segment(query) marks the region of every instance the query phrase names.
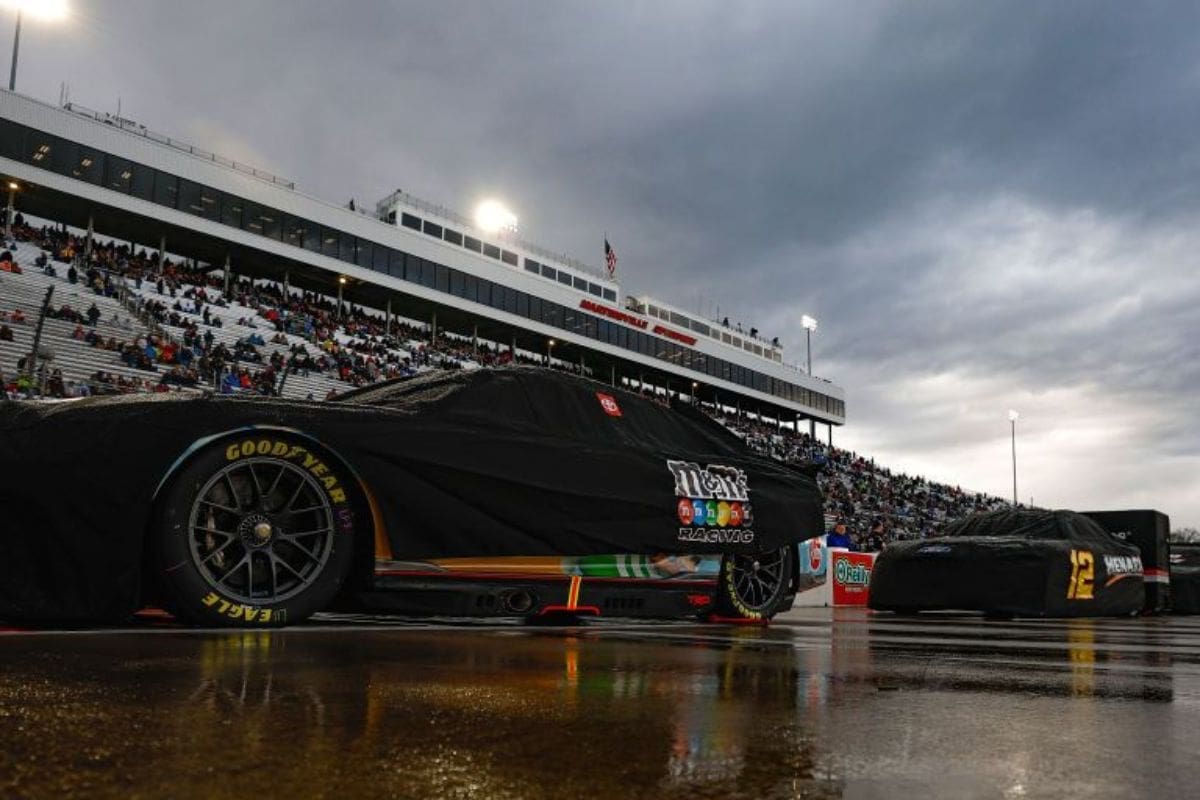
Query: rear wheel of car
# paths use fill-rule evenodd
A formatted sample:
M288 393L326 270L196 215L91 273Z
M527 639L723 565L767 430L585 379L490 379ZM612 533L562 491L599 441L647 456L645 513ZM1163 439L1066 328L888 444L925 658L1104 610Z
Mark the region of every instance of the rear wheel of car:
M786 548L755 555L727 555L723 558L719 577L715 611L718 616L755 620L768 620L784 607L788 598L792 596L790 590L792 570L793 548Z
M301 621L329 604L348 574L352 563L354 526L345 474L338 463L312 443L295 435L254 433L208 447L187 463L168 488L157 507L153 560L168 610L187 622L207 626L240 627L275 627Z

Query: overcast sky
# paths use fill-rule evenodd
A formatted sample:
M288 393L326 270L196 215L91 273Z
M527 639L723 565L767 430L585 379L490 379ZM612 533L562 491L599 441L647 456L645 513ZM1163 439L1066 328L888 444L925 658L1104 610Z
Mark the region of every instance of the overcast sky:
M281 174L322 199L372 201L396 188L467 212L483 196L503 197L518 213L525 238L600 266L605 230L619 255L623 291L649 293L686 308L720 313L783 339L793 362L804 362L800 314L818 317L814 370L846 388L848 423L833 439L887 465L1004 496L1011 495L1008 408L1020 409L1017 444L1021 499L1071 509L1153 507L1170 513L1174 527L1200 525L1200 224L1200 3L914 2L476 2L70 0L75 14L67 24L25 23L17 89L55 102L65 81L73 101L136 119L151 128Z

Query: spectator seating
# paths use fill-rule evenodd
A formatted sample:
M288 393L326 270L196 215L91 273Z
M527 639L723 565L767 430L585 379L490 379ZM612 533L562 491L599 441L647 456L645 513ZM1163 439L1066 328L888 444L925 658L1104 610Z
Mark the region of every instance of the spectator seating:
M19 362L31 353L38 316L48 287L55 287L50 306L56 310L68 305L73 311L84 315L94 303L100 315L95 326L82 323L84 331L93 332L106 342L125 344L148 334L148 330L115 299L94 293L91 288L44 274L29 260L22 265L23 273L0 273L0 313L8 319L0 319L0 325L7 325L13 336L12 341L0 341L0 368L7 382L16 376ZM158 372L130 367L123 363L118 351L93 346L71 335L82 325L75 320L48 318L43 324L42 349L54 354L52 359L42 361L50 374L59 369L64 384L80 385L94 383L93 376L99 371L120 379L129 389L134 385L147 392L160 380ZM11 319L17 310L24 318L24 322L15 322ZM118 387L99 387L114 390Z

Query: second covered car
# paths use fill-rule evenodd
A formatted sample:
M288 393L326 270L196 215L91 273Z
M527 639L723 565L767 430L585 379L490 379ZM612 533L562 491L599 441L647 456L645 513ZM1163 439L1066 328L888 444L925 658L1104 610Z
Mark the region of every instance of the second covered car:
M1143 567L1138 549L1114 537L1093 520L1072 511L1004 510L970 516L949 525L941 537L890 544L877 559L871 576L869 605L872 609L902 612L933 610L965 610L1004 615L1058 617L1130 615L1142 609L1144 601Z

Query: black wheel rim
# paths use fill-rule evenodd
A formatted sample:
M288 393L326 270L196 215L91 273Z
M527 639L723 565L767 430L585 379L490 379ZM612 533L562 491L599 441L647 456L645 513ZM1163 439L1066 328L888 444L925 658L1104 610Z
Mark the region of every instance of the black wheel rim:
M731 567L733 580L733 590L740 604L752 611L763 612L767 611L777 598L781 587L785 584L786 550L780 550L755 556L741 555L733 555Z
M329 498L314 478L294 463L268 457L250 457L224 467L205 484L193 504L189 525L189 550L193 563L207 583L227 599L252 605L282 602L298 594L318 579L328 561L333 541L333 516Z

